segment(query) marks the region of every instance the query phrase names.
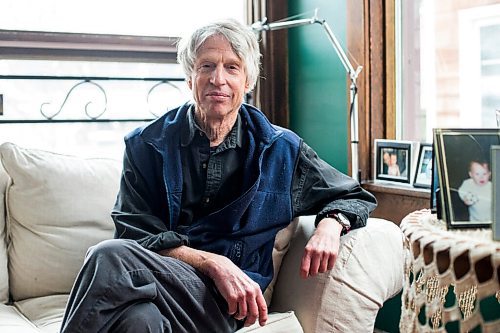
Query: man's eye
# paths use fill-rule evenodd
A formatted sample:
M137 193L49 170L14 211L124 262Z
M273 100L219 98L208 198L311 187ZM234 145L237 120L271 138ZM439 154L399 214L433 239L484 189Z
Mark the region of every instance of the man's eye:
M200 68L204 70L207 70L212 68L214 66L211 64L207 63L205 64L201 64Z

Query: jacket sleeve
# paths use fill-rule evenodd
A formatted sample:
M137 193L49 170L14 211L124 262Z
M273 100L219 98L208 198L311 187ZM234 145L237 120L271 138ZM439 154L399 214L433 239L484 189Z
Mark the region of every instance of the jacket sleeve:
M294 216L317 214L316 225L327 214L331 212L336 211L343 213L350 221L353 229L365 226L370 213L376 208L377 204L375 197L361 187L357 181L339 171L320 158L314 150L302 141L299 157L294 171L293 188L293 202Z
M124 155L123 168L119 191L114 208L111 215L115 224L115 238L123 238L136 240L141 245L147 249L157 251L168 248L177 247L181 245L188 245L188 237L168 229L169 224L167 210L167 204L162 193L163 191L158 183L162 184L163 182L150 181L153 175L149 174L149 183L144 176L145 172L162 174L160 170L155 170L153 159L148 159L148 170L140 170L134 162L134 157L131 153L130 148L127 144Z

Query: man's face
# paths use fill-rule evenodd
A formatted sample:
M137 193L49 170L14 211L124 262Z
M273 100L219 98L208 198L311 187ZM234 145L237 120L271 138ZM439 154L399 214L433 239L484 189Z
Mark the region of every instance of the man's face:
M396 165L397 163L397 156L396 154L392 154L390 157L390 165Z
M232 49L230 44L224 37L218 36L212 36L207 39L198 50L193 72L188 81L189 88L192 90L194 99L196 103L197 110L202 112L209 119L222 119L227 115L233 112L237 112L242 103L245 92L248 88L245 66L243 62L235 53Z
M485 165L475 162L471 164L471 169L470 167L469 175L477 185L482 186L483 186L488 183L491 173L486 165Z

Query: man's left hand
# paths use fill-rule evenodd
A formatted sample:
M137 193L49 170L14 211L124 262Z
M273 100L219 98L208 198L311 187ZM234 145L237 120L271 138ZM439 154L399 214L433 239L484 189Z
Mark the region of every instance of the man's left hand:
M342 226L334 219L327 217L320 221L313 235L309 240L306 246L303 258L301 263L300 274L302 278L305 278L329 271L333 268L338 255L340 242L340 237L342 230Z

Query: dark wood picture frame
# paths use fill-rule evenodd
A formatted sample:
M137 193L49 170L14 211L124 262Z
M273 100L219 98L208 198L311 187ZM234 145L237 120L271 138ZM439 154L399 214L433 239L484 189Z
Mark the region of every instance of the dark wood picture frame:
M487 175L491 167L490 148L494 145L500 145L500 130L483 128L469 129L444 129L438 128L433 131L436 152L435 153L437 165L440 191L437 199L441 205L441 218L446 222L448 229L461 228L487 228L492 226L491 214L492 210L492 194L491 181L482 179L481 184L473 185L478 180L472 175L476 175L476 171L472 167L480 169L483 175Z

